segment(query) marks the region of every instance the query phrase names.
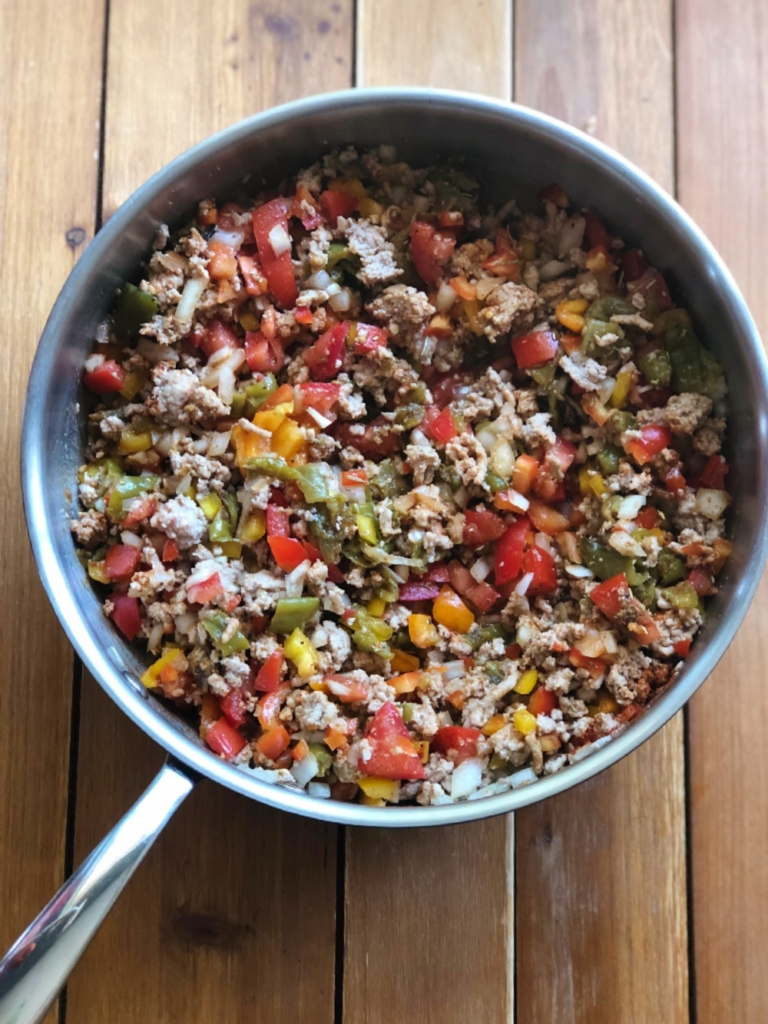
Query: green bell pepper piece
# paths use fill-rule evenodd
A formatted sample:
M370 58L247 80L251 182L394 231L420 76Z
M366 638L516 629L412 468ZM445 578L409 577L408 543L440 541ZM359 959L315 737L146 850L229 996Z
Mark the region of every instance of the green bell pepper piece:
M607 444L597 455L597 460L601 473L605 476L609 476L618 472L620 460L624 453L618 446Z
M395 497L409 489L404 476L398 471L392 459L388 458L379 463L377 472L370 482L371 489L377 500Z
M386 641L390 639L395 631L385 622L370 615L364 610L360 609L356 614L352 624L352 638L355 645L359 650L366 651L377 654L385 658L392 658L392 653Z
M655 602L656 596L656 586L652 580L647 579L642 582L632 587L633 595L647 607L652 608Z
M599 339L608 334L616 335L620 342L626 336L622 326L614 322L605 321L598 319L587 319L582 332L582 343L581 348L584 353L591 356L598 355L602 353L612 353L616 342L604 346L599 343Z
M300 628L313 617L318 610L320 605L319 599L315 597L304 597L300 598L286 598L278 601L270 626L271 631L282 634L291 634L295 628Z
M621 555L612 548L602 544L593 538L585 537L580 541L580 551L584 563L596 577L602 580L607 580L621 573L627 574L632 571L632 564L631 559Z
M339 261L348 259L352 254L348 246L342 243L336 242L331 242L328 248L326 270L330 271Z
M396 412L394 421L396 425L401 426L406 430L411 430L421 423L425 414L425 409L423 405L415 403L409 403L399 407Z
M661 314L654 323L654 329L663 331L672 369L672 388L679 393L692 392L703 394L714 400L721 398L725 390L725 384L722 368L713 355L701 343L695 334L688 314L684 310L674 309Z
M509 486L508 481L506 481L495 473L489 470L486 474L485 481L493 495Z
M672 365L669 354L663 349L657 349L637 356L637 363L638 367L652 385L656 387L668 387L672 379Z
M249 459L245 461L245 469L252 471L259 472L284 482L292 481L297 483L303 494L306 501L315 502L327 500L332 496L328 488L328 482L319 465L313 464L297 467L289 466L285 460L278 456L267 456Z
M124 475L119 478L111 489L107 507L108 512L111 518L118 520L123 519L123 502L155 489L159 484L159 476L147 474L139 476Z
M637 311L630 301L617 296L605 296L592 303L585 313L585 319L590 319L607 322L611 320L614 315L631 315Z
M216 543L224 543L232 540L233 536L230 524L228 520L219 514L209 525L208 530L209 541Z
M394 602L398 600L401 582L400 578L389 566L381 565L377 571L381 578L381 583L374 586L374 596L379 598L389 603Z
M127 343L137 336L142 325L152 319L159 309L159 303L156 297L138 288L134 284L126 283L123 288L118 298L112 314L111 327L113 332L122 342Z
M684 559L668 549L664 547L659 553L657 561L657 566L660 582L663 587L668 587L685 579L686 573L686 564Z
M323 744L313 744L308 745L309 752L313 754L318 764L317 778L323 778L332 766L333 762L333 758L328 748Z
M224 643L221 639L225 630L228 618L224 611L215 611L202 619L202 624L221 654L226 657L242 651L248 650L250 646L249 642L240 630L237 630L233 636Z
M465 638L475 652L485 643L489 642L497 638L502 638L509 643L509 633L499 624L494 623L483 626L474 625L465 636Z
M685 581L679 583L672 587L660 590L660 596L662 597L674 607L681 610L686 609L690 609L699 607L699 596L693 586L689 582Z

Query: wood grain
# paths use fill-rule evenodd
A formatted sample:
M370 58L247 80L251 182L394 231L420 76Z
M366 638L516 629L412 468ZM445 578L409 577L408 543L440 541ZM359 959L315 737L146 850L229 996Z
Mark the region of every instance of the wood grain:
M556 799L517 814L516 864L518 958L517 981L519 1019L582 1024L598 1019L650 1024L688 1021L684 773L683 729L680 715L646 745L603 775ZM673 69L671 59L671 2L655 0L639 4L594 0L519 0L516 7L515 98L590 131L634 160L670 190L674 187Z
M764 576L747 618L714 674L691 702L689 728L693 926L696 1003L698 1024L768 1019L768 977L765 966L768 877L766 807L768 803L768 704L764 695L768 661L768 579ZM679 197L716 246L737 278L765 339L768 328L765 282L768 265L765 243L768 179L765 162L768 139L764 89L768 31L768 14L761 0L744 0L739 5L683 0L676 5Z
M456 89L507 98L511 96L512 3L507 0L441 0L358 0L358 23L356 60L358 85L371 86L416 85Z
M155 3L117 0L110 6L109 60L104 195L105 220L144 180L174 157L197 142L236 121L270 107L306 95L350 87L352 72L352 0L261 0L247 4L232 0L212 4L209 0L172 0L162 4L162 18Z
M70 980L67 1024L126 1024L152 1020L170 1024L217 1020L253 1024L283 1019L302 1024L329 1024L333 1020L336 886L335 828L273 812L207 784L192 796L158 844ZM212 4L172 2L164 4L162 32L157 32L157 6L150 0L113 0L111 5L104 192L106 209L113 208L158 166L204 136L259 109L300 94L350 83L352 3ZM75 857L80 860L149 782L161 755L88 680L84 681Z
M347 829L344 987L343 1018L345 1024L389 1024L393 1021L419 1020L429 1024L497 1024L513 1020L513 821L511 816L457 827L386 832ZM490 92L508 99L511 74L511 9L507 3L422 2L417 5L389 1L363 0L358 7L358 38L357 81L359 85L424 84Z
M0 543L0 577L2 584L0 699L0 948L4 951L63 882L73 656L39 583L24 525L18 470L21 418L28 371L45 320L61 285L93 233L96 203L98 127L101 81L103 3L99 0L62 0L54 22L44 1L32 0L24 6L5 0L0 3L0 319L3 353L3 400L0 404L0 500L4 514Z

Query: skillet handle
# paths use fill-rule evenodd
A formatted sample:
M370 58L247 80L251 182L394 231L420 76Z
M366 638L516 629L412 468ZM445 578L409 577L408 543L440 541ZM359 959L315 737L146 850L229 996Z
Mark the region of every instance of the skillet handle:
M70 877L55 896L0 961L0 1024L39 1024L100 924L165 825L195 784L198 778L170 758L138 801Z

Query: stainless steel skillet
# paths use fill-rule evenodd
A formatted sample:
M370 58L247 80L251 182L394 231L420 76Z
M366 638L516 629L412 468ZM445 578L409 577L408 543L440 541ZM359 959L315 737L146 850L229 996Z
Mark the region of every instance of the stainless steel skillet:
M768 473L765 460L768 417L768 370L759 337L737 287L712 247L681 209L640 171L590 138L550 118L510 104L460 94L412 89L388 89L335 93L289 104L237 124L179 157L141 187L107 223L73 270L49 318L32 368L26 404L21 457L25 507L30 536L43 583L68 636L90 671L129 717L168 751L169 760L141 799L77 871L0 963L0 1024L39 1022L93 933L168 819L200 777L207 777L246 796L291 812L346 824L392 827L450 824L508 812L565 790L611 765L652 735L686 702L716 664L741 621L757 585L768 548ZM244 182L274 182L312 162L328 148L349 143L364 148L385 142L394 144L403 159L423 164L458 155L478 172L495 198L532 202L539 186L555 179L580 203L597 208L619 234L640 246L663 271L727 371L730 393L728 457L733 504L731 530L736 549L709 617L679 680L620 735L579 763L533 785L490 798L440 807L373 808L310 798L302 792L267 786L211 755L186 723L148 696L138 677L143 669L139 653L122 641L107 621L77 559L68 524L82 451L83 417L78 415L81 368L97 325L111 305L116 289L144 258L159 223L183 224L202 196L219 195Z

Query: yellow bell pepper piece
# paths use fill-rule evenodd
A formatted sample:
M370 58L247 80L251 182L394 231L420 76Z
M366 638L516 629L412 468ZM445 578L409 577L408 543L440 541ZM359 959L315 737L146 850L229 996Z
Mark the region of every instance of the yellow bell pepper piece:
M222 500L219 495L214 492L211 492L199 499L198 503L206 518L210 523L214 520L222 506Z
M482 733L486 736L491 736L497 732L506 725L506 721L503 715L498 714L491 717L481 729Z
M284 643L284 653L294 664L300 677L307 678L313 674L319 662L318 652L301 629L296 627Z
M416 656L404 651L396 650L390 663L393 670L399 673L411 672L420 668L420 661Z
M270 439L261 434L245 429L239 425L234 425L232 432L232 443L235 449L235 457L238 468L243 469L246 461L252 458L264 457L270 454Z
M248 332L255 332L259 330L260 322L258 318L253 312L243 309L238 316L238 320L241 326Z
M368 797L367 795L363 794L359 801L362 805L374 807L385 807L386 803L383 799L377 798Z
M589 305L586 299L577 299L575 300L564 300L557 304L555 311L556 318L566 328L574 333L581 333L585 324L585 319L583 315Z
M524 735L535 732L537 725L536 717L526 709L517 709L513 715L513 725L516 730Z
M435 646L439 642L440 636L430 616L422 614L410 614L408 620L408 628L410 638L414 645L422 649Z
M480 302L476 299L463 299L462 305L471 330L475 335L480 336L484 334L484 325L480 315Z
M163 673L174 673L178 674L187 670L188 662L182 651L177 648L167 648L158 660L142 674L141 679L146 688L151 689L157 686Z
M611 406L618 409L623 408L626 404L631 389L633 376L632 370L624 366L618 373L615 386L611 395L610 402Z
M356 516L357 529L361 540L370 545L378 545L378 536L375 518L371 515L367 513L363 513Z
M124 430L120 438L119 448L122 452L129 453L135 453L147 450L152 447L152 434L148 431L135 434L128 430Z
M359 178L353 177L340 177L331 181L328 186L329 191L341 192L353 196L359 200L367 199L367 192Z
M594 469L584 466L579 471L579 488L582 495L587 496L593 494L599 498L603 498L608 492L608 488L602 475Z
M226 557L234 560L240 558L242 551L242 543L237 540L221 542L219 542L217 546L221 548L222 552Z
M399 781L373 776L368 776L362 775L358 781L359 786L365 795L374 800L384 800L390 802L395 802L399 794L400 785Z
M263 510L257 509L247 519L240 533L240 539L245 543L251 544L255 543L263 537L266 531L265 518L265 514Z
M262 410L257 411L254 416L252 421L255 426L274 434L286 419L286 412L280 407L274 409Z
M550 733L539 736L539 743L543 752L548 753L553 753L560 749L561 743L559 736L555 733Z
M297 455L304 445L305 439L300 427L294 420L285 418L272 437L271 447L273 452L281 456L287 461Z
M99 561L89 560L87 564L87 570L89 578L99 583L106 584L110 584L113 580L105 574L104 569L105 564L103 560Z
M538 671L535 669L529 669L520 676L513 690L519 694L526 695L532 692L538 680Z
M618 709L618 703L615 697L611 693L600 691L598 694L598 707L600 712L614 714Z
M467 633L475 621L475 616L458 595L449 586L444 585L439 595L434 601L432 613L436 622L445 626L455 632Z
M413 744L420 758L422 764L426 764L429 759L429 747L430 745L428 740L423 740L419 741L413 741Z
M363 218L369 218L373 216L379 216L383 213L384 207L373 199L366 197L358 201L357 208Z
M124 386L119 392L126 400L131 401L143 387L149 378L149 373L145 370L136 369L129 371L126 375Z
M368 604L366 609L369 614L377 618L382 618L388 603L381 598L373 598Z
M536 259L537 251L536 242L531 239L522 239L519 243L519 247L523 260L530 261Z

